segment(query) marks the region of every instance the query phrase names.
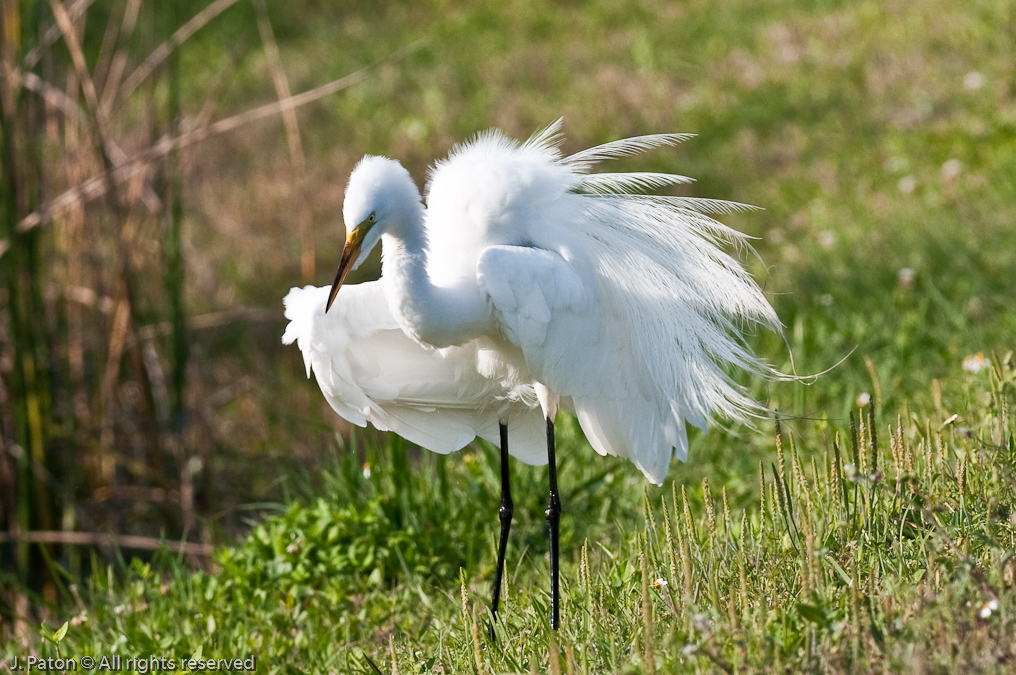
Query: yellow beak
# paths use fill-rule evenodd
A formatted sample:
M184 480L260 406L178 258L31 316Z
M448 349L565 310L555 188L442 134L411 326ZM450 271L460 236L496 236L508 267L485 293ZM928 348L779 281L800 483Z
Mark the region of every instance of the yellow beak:
M344 248L330 292L325 311L327 313L333 303L342 284L359 256L364 236L369 228L365 227L357 227L348 234Z

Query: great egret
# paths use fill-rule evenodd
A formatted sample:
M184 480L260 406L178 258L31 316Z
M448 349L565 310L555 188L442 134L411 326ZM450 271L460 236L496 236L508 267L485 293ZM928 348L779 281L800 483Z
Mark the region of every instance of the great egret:
M574 411L589 442L600 453L628 457L653 483L662 484L673 455L687 459L686 422L704 429L712 413L739 420L762 410L724 370L728 365L767 377L775 373L746 347L741 331L750 324L781 331L775 313L749 274L721 246L745 244L745 237L707 215L746 208L726 201L644 194L645 190L689 182L686 177L663 173L589 173L596 163L683 141L687 135L659 134L614 141L565 157L559 152L561 120L521 144L493 129L456 148L431 172L426 209L410 175L396 160L365 156L351 174L342 211L348 235L325 309L331 307L348 273L362 263L378 242L384 242L381 287L392 320L408 338L371 357L379 363L407 352L426 360L428 351L455 355L454 349L476 350L459 376L464 384L457 394L464 405L488 410L478 400L532 386L545 421L550 493L546 513L550 536L553 629L559 626L558 527L561 510L556 471L553 420L560 404ZM511 515L506 426L516 427L510 418L500 416L502 453L502 525L492 604L495 619ZM435 387L447 386L447 380L435 370ZM443 422L439 413L427 429ZM352 311L342 321L359 321Z

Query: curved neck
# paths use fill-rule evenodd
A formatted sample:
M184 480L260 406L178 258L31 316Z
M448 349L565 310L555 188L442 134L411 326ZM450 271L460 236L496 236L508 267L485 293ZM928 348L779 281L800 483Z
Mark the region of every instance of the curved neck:
M385 290L390 309L403 331L418 342L439 348L461 344L487 333L490 322L490 308L475 279L461 281L452 286L436 286L427 271L427 237L422 211L416 217L391 228L383 236L382 278L386 281Z

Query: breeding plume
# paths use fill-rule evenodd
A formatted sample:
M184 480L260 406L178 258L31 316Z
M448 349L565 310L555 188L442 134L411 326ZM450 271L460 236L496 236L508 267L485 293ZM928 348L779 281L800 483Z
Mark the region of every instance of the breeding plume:
M522 144L492 130L455 149L431 171L425 208L411 175L396 161L367 155L351 174L342 211L348 232L335 280L326 298L325 289L294 289L287 298L287 343L296 339L330 404L349 421L391 429L438 453L458 449L476 435L493 440L496 425L502 460L501 535L491 610L496 618L512 506L508 475L509 453L528 463L549 463L550 496L546 512L551 537L552 627L559 626L558 525L561 509L556 476L553 421L559 406L573 411L596 452L629 458L653 483L662 484L673 456L688 458L687 422L704 430L711 414L737 420L762 410L726 373L732 367L766 377L775 373L746 348L741 331L759 325L779 332L779 320L757 285L725 248L745 244L745 236L709 217L744 207L727 201L644 194L652 189L689 182L687 177L664 173L593 173L599 162L681 142L686 135L661 134L614 141L565 157L560 151L560 120ZM380 241L384 250L381 280L339 291L346 277ZM545 450L536 448L539 427L545 428Z

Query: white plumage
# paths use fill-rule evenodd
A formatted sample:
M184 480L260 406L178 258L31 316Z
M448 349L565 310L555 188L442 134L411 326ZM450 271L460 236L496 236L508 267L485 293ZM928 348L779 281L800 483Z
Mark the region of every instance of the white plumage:
M497 381L481 376L477 371L477 343L440 350L425 348L406 337L389 311L379 280L347 287L326 315L325 310L329 287L293 288L284 299L286 318L290 321L283 336L283 344L297 343L303 354L308 377L313 373L328 403L344 419L363 428L368 421L381 431L390 430L416 444L443 455L460 449L478 436L497 444L499 421L503 420L512 427L512 455L529 464L546 464L546 443L544 425L531 384L508 391Z
M397 161L366 156L351 174L343 209L348 234L332 289L294 289L285 300L290 323L283 341L297 341L329 402L347 420L362 425L368 420L440 453L457 449L477 435L493 440L493 428L499 427L502 463L501 534L490 609L496 617L512 509L507 454L531 463L549 462L549 498L546 513L551 540L552 628L559 623L558 529L560 509L552 422L560 404L572 410L596 452L627 457L654 483L662 484L673 456L688 458L687 422L704 429L713 413L738 420L763 411L723 369L733 366L765 377L778 375L746 348L741 330L758 325L780 331L778 319L757 285L724 247L745 245L745 237L707 215L746 207L718 200L644 195L644 190L689 182L686 177L663 173L590 173L599 162L677 143L687 136L662 134L615 141L563 158L559 121L521 144L493 130L456 149L431 172L425 209L413 179ZM377 283L357 285L337 295L349 271L358 265L382 241L382 277ZM546 450L538 442L545 418Z

